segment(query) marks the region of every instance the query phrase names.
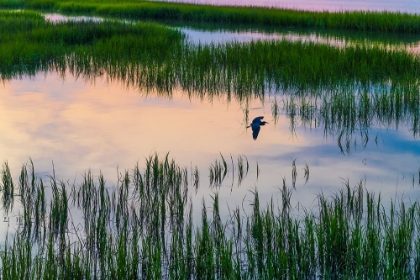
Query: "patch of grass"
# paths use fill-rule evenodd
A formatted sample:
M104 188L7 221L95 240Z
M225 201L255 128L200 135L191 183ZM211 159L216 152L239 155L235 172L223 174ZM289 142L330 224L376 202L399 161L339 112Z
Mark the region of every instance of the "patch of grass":
M272 112L274 118L283 113L289 118L291 127L301 126L311 128L323 128L326 137L331 136L336 137L339 149L344 154L348 154L352 148L352 144L365 148L370 141L378 145L378 134L375 138L370 135L370 129L373 125L377 125L396 129L402 125L410 129L414 137L419 137L419 98L418 83L405 82L401 83L390 81L382 86L368 85L352 85L340 87L335 90L323 90L311 92L289 93L284 94L281 101L283 105Z
M198 46L186 43L180 32L154 24L131 24L105 21L100 23L90 22L69 22L53 24L44 21L38 14L13 12L2 12L0 17L14 27L1 29L2 43L0 50L1 78L6 79L25 74L33 74L41 70L55 70L63 72L67 69L76 76L83 76L90 80L105 73L111 80L117 80L129 86L169 93L179 87L186 91L213 96L222 93L229 99L232 94L237 98L244 101L249 97L263 97L266 91L287 91L299 89L300 92L329 88L333 89L354 84L366 86L373 84L385 84L391 80L398 85L400 82L409 87L413 85L420 70L420 59L403 51L389 50L376 46L350 46L342 48L312 43L281 41L259 41L246 44L235 42L222 45Z
M126 63L128 58L146 61L151 59L155 62L164 60L171 55L171 47L182 43L183 36L180 32L161 26L149 23L129 24L114 21L96 22L66 22L54 24L46 21L40 14L29 12L0 12L0 20L1 24L0 31L2 43L0 47L0 73L2 80L25 74L34 74L38 71L55 69L62 72L67 68L73 69L79 75L83 73L90 74L102 70L95 66L98 61L92 61L93 57L101 58L101 69L118 55L118 59L124 60L120 55L124 54Z
M134 1L130 0L120 1L110 0L106 1L54 0L2 0L0 4L3 8L17 7L33 9L43 9L58 10L62 12L84 14L93 14L97 15L140 19L167 20L189 22L200 22L234 24L249 24L282 27L318 28L323 29L339 29L386 32L393 33L406 33L415 34L420 31L420 16L413 14L404 13L355 11L329 12L314 12L284 9L253 7L243 7L221 6L201 5L181 3L173 3L153 1Z

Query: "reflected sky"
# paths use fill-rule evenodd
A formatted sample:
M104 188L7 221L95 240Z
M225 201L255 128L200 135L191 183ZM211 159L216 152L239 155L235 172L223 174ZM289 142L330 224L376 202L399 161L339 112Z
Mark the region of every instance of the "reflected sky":
M63 15L55 13L51 14L52 13L46 13L48 14L44 14L45 19L54 23L69 21L69 20L74 21L92 21L99 22L103 20L104 19L100 17L84 16L77 16Z
M293 205L315 206L317 193L333 194L347 179L352 187L363 179L368 190L390 197L403 194L414 200L419 194L420 145L407 128L401 126L398 131L375 125L370 131L371 140L366 147L351 143L351 154L341 154L336 137L331 136L325 137L323 128L313 129L298 127L291 133L289 118L281 113L276 122L271 115L272 96L262 104L258 99L249 103L249 120L244 119L244 105L234 100L228 102L222 97L209 100L190 99L185 92L175 92L170 99L109 83L98 77L94 83L74 79L70 74L64 80L54 73L40 73L33 77L7 81L1 86L0 113L0 160L9 162L13 174L17 176L21 166L32 157L38 175L52 175L53 165L58 178L71 182L79 180L89 167L97 175L101 169L109 185L115 185L118 171L132 169L137 161L142 166L148 156L156 152L164 156L167 152L181 165L192 169L197 165L200 172L200 186L193 202L199 206L203 197L209 198L216 190L209 187L209 166L223 154L229 163L230 155L235 163L238 155L244 155L249 159L250 172L239 186L231 165L227 177L219 189L221 205L233 209L237 206L243 206L247 196L252 197L251 190L258 188L261 198L267 202L272 197L279 199L283 178L291 185L292 161L296 159L298 175L297 188L292 197ZM195 42L214 43L232 40L244 42L255 39L276 39L299 40L338 44L342 41L311 34L302 35L291 32L264 34L250 31L240 33L227 31L211 32L183 28L189 39ZM253 140L252 131L245 128L256 116L265 116L264 120L268 121L258 136L257 142ZM303 169L307 163L310 169L309 181L305 184ZM49 15L56 20L65 20L65 17ZM378 145L372 140L377 134L379 139ZM257 180L257 163L260 173Z
M328 33L321 35L316 32L306 32L306 34L288 30L278 31L264 32L260 30L242 30L244 31L214 30L210 31L206 30L201 30L188 27L178 28L185 34L188 41L194 44L222 44L232 42L236 42L247 43L252 41L265 40L284 40L292 42L299 42L323 44L339 47L344 47L350 45L371 46L378 45L383 48L397 50L404 49L409 52L415 54L420 54L420 44L418 36L407 36L407 38L395 39L391 43L386 41L376 40L370 36L359 35L359 38L349 39L345 37L346 33L344 31L341 36L336 36L328 35Z
M99 78L94 84L75 79L69 75L64 81L52 72L31 77L6 82L1 86L0 111L0 152L2 161L8 161L13 174L17 176L21 166L31 157L38 175L51 175L53 164L58 178L71 182L80 180L84 171L90 168L97 175L101 169L110 185L115 184L118 170L131 170L138 161L141 167L148 156L156 152L164 156L168 152L180 165L193 169L196 165L200 172L200 185L198 193L194 199L199 206L202 197L209 197L215 190L208 187L209 165L223 154L230 164L228 175L220 188L221 204L233 209L235 204L240 206L251 191L257 187L263 200L278 196L283 177L291 186L292 161L296 159L298 178L293 203L311 207L315 202L317 192L332 193L341 187L347 179L352 187L361 180L365 180L367 189L388 197L400 193L415 199L419 194L420 144L407 129L401 127L398 131L378 126L371 129L371 138L378 134L378 145L372 139L366 147L353 143L350 155L341 154L335 137L325 137L322 128L314 129L299 127L292 134L289 119L281 114L276 124L271 115L271 100L250 102L249 119L262 115L269 123L264 126L256 142L252 138L252 131L245 128L249 123L244 120L244 105L233 100L229 102L223 99L203 100L189 99L186 93L176 91L170 99L127 89L115 84L107 84ZM238 155L246 155L251 169L239 187L231 166L230 155L236 164ZM310 169L310 180L305 184L303 169L307 163ZM257 181L257 162L261 173Z
M270 115L274 96L268 96L262 104L260 100L251 100L248 109L249 119L244 118L245 105L235 100L227 101L223 96L200 100L181 91L175 91L170 98L125 87L98 77L94 83L67 75L65 80L56 74L47 72L28 77L6 81L0 87L0 160L8 162L14 177L17 178L21 167L29 158L33 160L37 174L45 179L55 170L57 178L70 183L81 180L85 171L90 168L96 177L100 170L104 175L108 186L115 186L119 172L132 169L137 161L142 168L147 157L156 152L163 156L168 152L177 163L192 171L196 165L200 173L200 185L194 196L190 191L195 211L194 220L199 223L201 201L203 197L210 206L214 192L219 192L221 214L225 221L228 217L227 210L238 208L248 210L252 207L252 191L258 189L262 208L271 200L281 201L281 189L284 179L290 188L292 184L292 162L296 159L298 178L292 197L292 207L303 214L303 208L317 208L317 194L323 192L327 197L334 194L349 181L351 187L362 181L368 191L382 194L385 207L389 202L389 198L406 198L414 202L420 195L420 144L411 131L402 126L397 130L375 124L369 131L372 140L365 146L353 142L350 154L340 153L335 136L325 136L322 128L311 129L298 126L292 130L289 118L281 112L277 120ZM224 155L229 165L228 175L219 188L209 188L209 165L220 158L220 154ZM235 162L239 155L247 156L250 166L250 171L240 184L230 159ZM268 123L261 130L257 138L247 126L256 116L263 116ZM306 165L310 168L309 182L305 180L304 169ZM0 235L6 231L8 223L2 223L0 227ZM243 33L251 39L260 35ZM376 136L380 140L376 143L372 139ZM280 103L282 97L276 96Z

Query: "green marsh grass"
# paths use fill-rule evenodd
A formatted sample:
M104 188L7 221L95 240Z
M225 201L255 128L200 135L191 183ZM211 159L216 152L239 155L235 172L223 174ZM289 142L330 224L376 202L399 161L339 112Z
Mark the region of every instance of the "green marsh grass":
M224 158L222 154L220 154L221 156L221 161L215 160L215 162L209 166L209 174L210 186L220 186L221 184L224 180L227 174L228 170L227 163Z
M247 176L249 169L249 163L247 157L245 156L239 155L241 156L238 156L237 164L238 174L238 185L241 185L243 179Z
M16 7L33 9L52 10L75 14L89 14L136 19L166 20L188 22L198 22L232 24L249 24L267 26L330 29L342 29L368 31L376 31L392 33L405 33L416 34L420 29L419 25L420 19L418 15L405 13L352 11L330 12L315 12L273 8L217 6L151 1L110 1L87 1L73 0L69 1L63 0L24 0L18 1L4 0L0 2L0 7L7 8Z
M209 169L209 176L210 186L216 187L220 187L228 174L229 170L231 171L232 181L232 188L234 183L235 178L235 168L237 171L237 185L240 186L245 177L248 175L249 169L249 161L245 155L239 155L236 163L235 163L231 154L231 166L229 167L222 154L220 154L221 158L220 162L217 158L214 163L210 164ZM196 169L193 174L194 181L197 172L198 175L198 170ZM193 181L195 187L197 182Z
M11 176L8 183L21 187L13 189L16 195L43 192L47 189L51 196L45 196L45 210L38 201L38 196L12 207L28 207L30 223L26 222L15 230L11 227L0 249L0 264L2 279L48 279L65 278L96 279L101 278L136 279L188 279L195 278L228 279L332 279L415 279L419 269L419 241L420 209L417 201L407 202L395 198L385 208L382 196L367 191L364 181L352 188L347 180L344 187L327 196L321 193L317 196L317 204L312 209L296 208L290 203L295 188L288 187L285 181L279 190L280 200L271 199L265 206L261 203L258 190L254 190L249 210L232 209L227 217L221 213L219 193L213 193L210 202L203 199L199 223L195 222L192 202L188 198L188 189L195 186L184 176L187 169L179 166L166 155L153 155L145 159L144 168L138 162L131 171L119 172L117 185L110 187L101 173L97 178L88 170L82 181L71 185L59 180L53 174L47 185L37 176L32 162L23 166L18 179L20 183L14 184ZM34 232L37 227L43 230L42 238L35 238L27 233ZM7 172L8 165L3 165L3 174ZM76 218L78 212L83 214Z
M53 23L46 21L40 14L29 12L0 12L0 20L4 22L1 29L2 43L0 50L1 78L6 79L17 76L34 74L39 71L56 70L64 73L69 67L76 77L84 74L93 76L102 70L112 59L116 59L115 52L125 53L126 58L119 57L123 61L136 58L145 61L152 60L156 62L170 56L171 52L167 48L172 44L182 41L182 36L179 32L157 25L148 23L132 24L125 24L114 21L109 21L97 23L89 22L79 22ZM93 54L102 56L99 69ZM113 52L109 51L109 47L113 48ZM104 49L104 43L108 45Z
M69 22L52 24L44 21L40 15L29 13L31 17L27 18L27 12L2 12L0 16L8 22L14 17L12 30L3 29L1 34L4 41L4 47L0 52L3 79L17 75L34 73L38 70L63 70L67 67L77 76L95 77L100 73L106 73L112 80L119 80L124 84L156 89L169 92L178 86L187 91L217 94L222 92L234 94L237 98L251 94L258 96L271 89L313 88L341 84L351 81L364 84L386 82L390 79L401 79L406 77L406 82L420 71L419 59L403 51L391 51L377 47L351 46L341 49L336 47L311 43L280 41L270 41L246 43L227 43L223 45L197 46L186 43L180 32L162 26L146 23L130 24L108 21L98 23L90 22Z
M81 184L70 186L51 175L48 181L36 177L33 164L24 165L16 185L6 162L3 166L1 185L3 208L6 213L21 204L21 223L16 232L11 232L0 249L1 271L3 279L112 278L145 279L174 278L181 279L205 277L213 278L336 279L362 278L369 279L414 279L420 270L419 208L417 203L393 202L390 208L383 207L382 198L366 191L362 183L351 189L349 184L332 196L319 195L317 208L297 213L290 203L295 185L288 187L284 178L280 200L261 206L257 190L253 192L252 211L245 214L234 208L229 221L221 220L218 194L214 195L212 202L194 208L201 213L201 222L195 225L189 188L193 183L188 181L188 172L166 156L155 155L146 159L144 169L138 164L130 171L121 172L116 186L110 188L102 174L97 178L87 171ZM366 143L370 137L362 132L375 120L386 125L410 124L414 135L418 134L418 84L419 60L407 53L376 48L350 47L343 49L313 44L282 42L232 43L220 46L194 46L186 44L180 33L157 25L120 25L116 23L76 23L50 24L34 13L1 13L0 17L9 23L13 19L9 29L1 29L4 46L0 51L1 79L9 79L44 71L69 71L77 77L93 79L103 73L112 81L120 81L126 85L169 93L179 88L202 97L229 96L245 102L252 98L263 98L266 91L271 89L293 95L291 99L284 102L286 110L295 125L301 122L310 126L323 127L326 133L339 134L344 152L353 143L352 134L361 133L360 143ZM228 169L226 160L222 157L213 166L218 177L224 177ZM238 159L238 181L245 164ZM261 170L257 162L257 180ZM79 212L81 219L77 221L75 212Z
M2 208L6 214L13 208L14 199L15 193L15 189L10 170L9 166L7 162L5 162L3 166L1 174L2 174L2 183L1 187L2 195L2 202L3 206Z
M289 118L291 130L293 131L299 126L307 128L320 128L324 130L325 137L335 136L340 151L344 154L350 153L353 145L365 148L370 141L378 145L378 135L371 136L370 128L374 126L396 129L402 126L407 127L415 139L419 134L419 90L417 85L397 85L389 82L388 85L383 87L356 85L329 90L324 90L317 92L310 92L297 95L288 93L283 95L281 101L282 107L278 107L276 111L272 111L273 117L283 114Z

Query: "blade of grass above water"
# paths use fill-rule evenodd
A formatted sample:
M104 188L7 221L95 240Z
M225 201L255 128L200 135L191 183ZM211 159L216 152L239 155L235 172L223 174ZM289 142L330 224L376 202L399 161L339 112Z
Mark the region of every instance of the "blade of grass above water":
M71 275L83 278L100 277L136 278L199 277L205 275L218 278L315 278L320 277L340 279L357 278L396 278L414 279L418 270L420 209L417 202L392 201L390 207L384 207L381 197L367 191L362 181L353 188L348 183L331 195L318 194L318 205L311 210L294 208L289 203L295 189L283 184L280 201L271 200L267 205L261 205L258 190L254 190L249 212L241 215L239 209L234 209L229 220L221 219L218 193L213 194L210 208L203 201L200 223L192 224L192 205L185 200L174 203L179 190L195 188L192 182L185 185L182 168L167 157L153 155L146 159L144 170L137 165L132 173L125 172L119 179L121 183L112 190L116 197L111 204L103 203L105 180L101 175L95 181L88 171L81 185L61 184L53 175L47 188L51 188L53 194L45 218L45 234L41 239L25 233L36 228L38 205L34 200L24 202L34 211L30 213L33 224L24 224L15 231L11 227L0 251L2 277L33 279ZM24 165L21 170L20 183L32 183L35 190L43 190L43 182L36 177L33 165ZM79 199L90 199L91 204L84 204L68 198L68 189L71 195L80 194ZM71 214L80 210L86 213L76 221ZM147 189L147 193L140 192L139 185ZM177 215L178 222L165 222L173 219ZM176 212L181 207L190 211ZM15 189L21 193L27 189ZM77 229L71 226L78 223Z

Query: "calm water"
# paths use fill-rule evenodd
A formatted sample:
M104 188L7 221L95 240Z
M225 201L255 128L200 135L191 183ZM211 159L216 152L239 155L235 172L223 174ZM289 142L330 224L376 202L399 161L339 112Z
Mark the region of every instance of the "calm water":
M349 180L352 186L364 179L369 190L391 197L403 194L414 200L419 194L418 180L420 145L407 128L401 127L397 130L378 125L370 130L370 140L366 147L352 141L350 154L342 154L337 144L337 137L325 136L322 128L311 129L298 126L293 134L290 129L290 119L281 114L276 124L271 114L272 99L268 98L264 103L256 100L250 104L249 117L262 116L270 123L261 128L257 141L253 140L251 130L246 130L244 120L243 105L234 100L227 102L224 98L209 100L190 99L185 92L176 92L170 99L123 88L117 84L108 84L99 78L93 83L69 76L64 80L53 73L39 74L35 77L5 82L1 88L0 111L2 121L0 125L0 151L3 161L7 161L16 176L22 164L32 158L39 176L52 174L53 164L58 178L72 182L81 179L83 172L90 168L97 176L102 170L110 186L116 185L117 172L132 169L137 161L143 167L145 158L156 152L164 156L167 152L182 166L199 168L201 185L195 200L199 203L203 197L208 197L217 189L209 188L208 167L223 154L229 161L231 154L236 164L238 155L246 155L250 165L250 172L238 188L237 178L231 174L232 166L220 189L222 201L229 201L229 206L240 205L250 190L257 188L265 200L278 195L284 177L291 186L292 161L296 159L298 178L294 201L309 207L315 203L315 194L320 192L329 193L340 188L345 180ZM303 169L307 163L310 169L310 180L305 184ZM261 171L258 180L256 174L257 162ZM377 136L378 142L372 140Z
M216 190L220 195L222 210L233 209L237 205L250 206L251 191L257 188L263 201L268 202L270 198L279 199L283 177L291 187L292 161L296 159L298 179L292 198L294 206L315 207L317 192L332 194L348 180L352 187L363 180L367 189L388 198L405 197L413 201L419 197L420 144L408 127L376 124L369 129L370 140L366 146L352 142L349 153L342 154L337 144L337 135L326 135L322 128L310 128L299 126L292 132L289 118L282 112L276 122L271 115L273 95L265 100L253 100L249 105L249 119L262 115L270 123L262 128L257 140L253 140L251 129L247 130L244 111L245 105L235 100L227 101L224 97L209 99L189 98L186 92L176 91L171 98L144 92L140 89L128 89L117 83L109 83L100 77L93 82L67 75L64 80L55 73L48 72L4 82L0 88L0 159L8 162L15 177L30 157L34 162L36 171L39 176L51 175L54 167L57 177L69 183L80 180L86 170L91 169L97 176L101 170L109 186L115 186L119 172L132 169L137 162L143 167L147 156L157 153L163 156L168 152L177 163L192 170L196 165L200 172L200 187L192 198L195 205L200 205L202 198L209 199ZM347 38L314 33L245 31L241 32L225 30L209 31L183 27L190 41L197 43L218 43L232 40L245 42L257 39L279 39L311 41L345 46ZM220 153L229 161L229 173L219 189L209 188L209 165L220 159ZM250 165L249 173L240 186L230 158L236 163L240 155L246 156ZM389 38L393 46L402 46L414 52L419 48L415 38ZM393 2L381 2L384 8L403 10ZM310 170L309 182L305 183L304 168L307 163ZM294 2L297 8L312 9L310 5L300 7L304 2ZM379 2L372 2L366 7L373 10ZM46 15L53 20L60 20L59 15ZM261 171L257 180L257 164ZM367 43L363 36L360 43ZM414 6L419 4L405 2ZM343 2L334 2L338 6Z
M399 1L391 0L384 0L380 1L378 0L356 1L334 0L325 0L321 1L309 0L262 0L260 1L246 0L171 0L166 0L166 2L181 2L201 4L222 5L249 6L257 6L272 7L296 9L302 10L323 11L361 10L380 11L396 11L410 13L420 13L420 2L416 0L403 0Z
M412 53L420 54L420 36L391 34L386 36L378 33L361 34L356 32L323 32L307 30L272 29L268 30L255 29L231 27L230 29L217 27L209 30L208 26L204 27L178 26L173 27L182 31L186 36L188 41L194 44L221 44L229 42L242 42L244 43L259 40L280 40L310 42L333 45L340 47L344 47L347 45L369 45L376 44L386 48L399 49L404 49ZM69 16L65 16L58 14L44 14L46 19L53 22L72 20L76 21L83 20L100 21L104 19L97 17Z

